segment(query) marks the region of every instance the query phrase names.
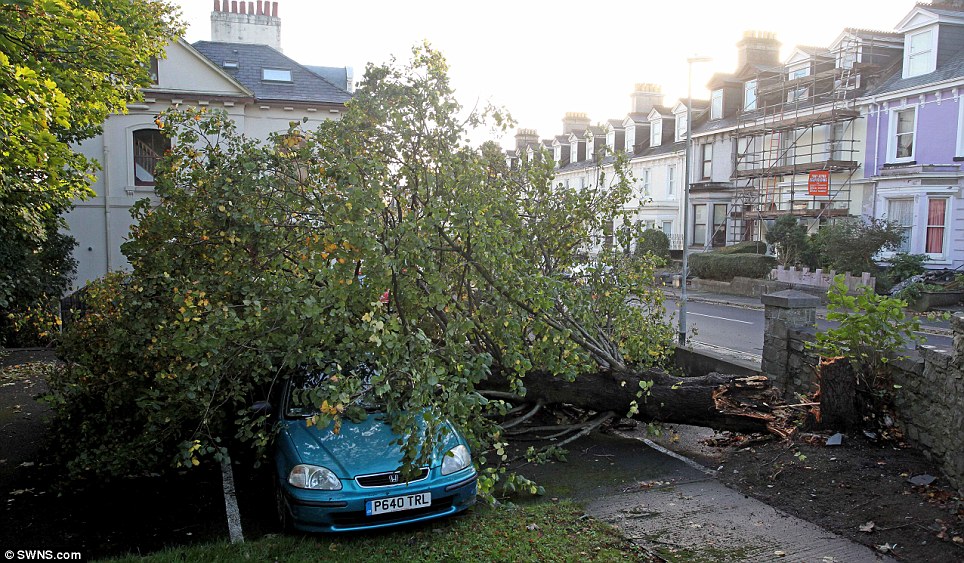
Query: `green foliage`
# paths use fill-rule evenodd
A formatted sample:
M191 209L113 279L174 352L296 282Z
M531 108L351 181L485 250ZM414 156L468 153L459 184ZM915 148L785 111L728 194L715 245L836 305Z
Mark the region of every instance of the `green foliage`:
M767 250L767 244L761 241L744 241L735 244L716 249L714 252L721 254L765 254Z
M916 275L922 274L925 270L924 265L929 259L926 254L919 254L897 253L887 260L891 265L887 272L890 281L895 284L905 280Z
M831 269L840 272L850 272L856 274L863 272L877 272L877 267L874 258L879 252L896 249L901 244L904 234L900 226L894 223L872 218L846 218L838 220L833 224L822 228L811 238L809 248L802 255L804 263L813 268Z
M476 392L477 383L496 372L523 394L526 374L537 370L570 379L603 366L618 372L665 361L672 349L673 329L663 322L662 294L654 288L654 262L611 250L579 281L567 275L604 224L630 224L623 209L632 191L620 172L580 191L552 185L552 163L546 159L509 170L498 146L468 147L466 125L510 126L506 114L491 107L465 116L453 96L442 55L428 47L416 48L410 65L371 66L343 117L306 132L297 123L261 144L238 135L226 113L188 110L162 116L163 130L178 137L170 156L159 165L156 188L160 205L138 204L132 238L123 248L133 268L129 275L92 286L88 299L93 307L84 322L71 324L62 350L74 364L61 381L52 382L52 398L60 415L65 457L74 473L117 474L205 462L235 437L260 448L271 440L261 416L248 410L296 366L338 364L344 372L311 398L318 410L316 424L337 423L360 392L360 381L348 370L362 359L376 370L372 389L398 434L412 437L403 445L407 461L419 464L432 450L419 441L421 423L429 441L436 439L442 419L453 421L468 436L478 461L491 448L493 461L480 468L480 490L488 492L504 472L504 448L499 429L483 414L505 411L502 401L489 401Z
M126 104L140 98L139 87L151 84L145 66L151 56L162 54L164 45L181 31L174 21L174 7L160 0L8 0L0 3L0 137L4 144L0 156L0 215L5 219L0 227L0 248L27 242L33 250L46 244L52 222L61 227L60 215L71 207L73 200L93 195L89 187L97 164L74 151L72 146L97 134L108 114L125 112ZM19 278L5 270L0 272L0 303L9 302L21 290Z
M894 296L907 302L912 302L921 298L924 292L941 292L945 291L945 287L943 286L921 282L915 282L906 286Z
M13 228L5 231L4 226L11 227L9 217L0 214L0 231L8 233L13 244L0 244L0 286L6 287L6 292L0 291L0 345L15 347L46 345L59 329L58 301L60 296L68 289L76 264L71 252L76 243L72 237L58 230L58 221L52 220L46 221L44 227L45 242L41 244Z
M914 332L920 329L920 321L914 316L905 316L904 309L908 304L902 299L878 295L870 287L863 287L857 295L848 295L843 273L835 276L828 293L828 320L839 322L838 326L817 332L812 348L825 357L845 357L849 359L857 372L867 377L872 385L891 355L902 354L908 343L922 341L921 337Z
M648 253L665 261L669 259L670 255L670 245L668 236L663 231L655 229L648 229L641 232L637 241L635 251L638 256L642 256Z
M810 245L806 227L798 223L797 218L791 215L784 215L777 219L774 225L766 234L766 239L768 243L775 245L780 264L784 266L797 265Z
M689 268L693 275L700 278L723 281L730 281L735 277L744 277L758 279L767 278L777 261L772 257L755 254L722 254L715 252L710 253L694 254L689 257Z

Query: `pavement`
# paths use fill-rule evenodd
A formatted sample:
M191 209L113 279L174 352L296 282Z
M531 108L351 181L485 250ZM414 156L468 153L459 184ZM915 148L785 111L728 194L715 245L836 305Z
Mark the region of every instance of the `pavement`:
M671 561L681 557L698 561L861 563L896 561L864 546L728 488L717 480L714 472L683 456L665 449L646 438L646 429L642 428L616 436L597 434L579 440L570 445L566 462L519 468L523 473L544 486L548 497L569 497L583 503L589 515L617 526L627 538L646 550Z

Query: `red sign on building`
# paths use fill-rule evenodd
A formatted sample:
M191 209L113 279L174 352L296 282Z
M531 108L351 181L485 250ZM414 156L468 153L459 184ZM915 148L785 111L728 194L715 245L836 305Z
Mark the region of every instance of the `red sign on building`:
M815 196L829 196L830 178L830 171L812 171L809 173L808 186L808 195Z

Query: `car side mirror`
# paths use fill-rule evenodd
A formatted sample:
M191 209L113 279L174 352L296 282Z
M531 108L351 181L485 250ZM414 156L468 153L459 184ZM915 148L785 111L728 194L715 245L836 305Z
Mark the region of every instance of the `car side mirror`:
M270 402L266 401L257 401L248 409L252 412L265 415L273 414L273 407Z

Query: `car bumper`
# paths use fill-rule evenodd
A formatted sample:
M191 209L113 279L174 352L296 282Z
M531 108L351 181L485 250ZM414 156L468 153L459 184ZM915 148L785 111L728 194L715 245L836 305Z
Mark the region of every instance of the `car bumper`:
M308 532L343 532L374 529L435 519L462 512L476 503L478 474L472 470L458 472L444 478L402 486L364 489L356 487L336 492L304 490L292 487L286 482L282 483L287 506L296 529ZM432 501L430 506L371 516L366 516L366 503L370 500L424 492L430 492Z

